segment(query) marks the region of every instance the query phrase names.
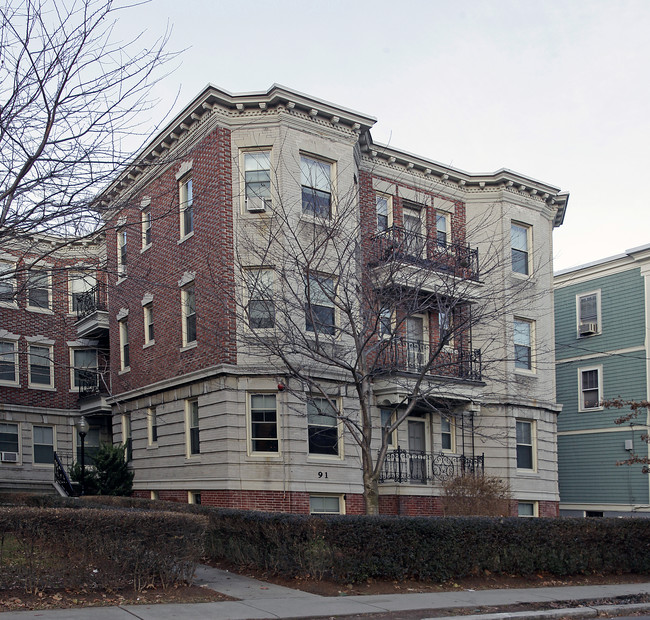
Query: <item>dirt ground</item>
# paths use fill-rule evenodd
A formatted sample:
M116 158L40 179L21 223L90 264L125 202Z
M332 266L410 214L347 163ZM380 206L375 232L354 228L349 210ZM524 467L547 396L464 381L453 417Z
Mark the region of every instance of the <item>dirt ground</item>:
M325 580L291 579L273 575L263 571L248 569L241 570L231 565L221 563L214 566L260 580L325 596L338 596L384 594L397 594L505 588L540 587L571 585L592 585L616 583L642 583L650 580L650 576L634 574L579 576L561 579L545 575L522 577L489 574L456 580L441 584L411 580L399 581L370 580L360 584L340 584ZM139 593L131 590L111 591L66 590L52 591L41 591L29 594L19 591L0 591L0 611L35 610L97 606L169 604L194 603L236 600L204 587L188 586L164 590L151 588ZM450 615L444 610L430 610L421 615L417 612L409 613L403 620ZM497 611L521 611L529 608L525 605L500 608L480 608L482 613ZM625 600L613 600L602 603L650 602L649 596ZM477 608L465 610L454 609L454 615L477 613ZM380 620L384 616L372 614L363 618ZM590 603L572 601L572 607ZM556 603L549 603L545 608L557 608ZM530 609L541 609L537 604Z

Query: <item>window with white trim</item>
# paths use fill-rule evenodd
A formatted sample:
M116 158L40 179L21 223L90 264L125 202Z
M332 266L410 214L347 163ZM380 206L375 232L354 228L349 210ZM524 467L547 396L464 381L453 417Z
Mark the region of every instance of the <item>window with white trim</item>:
M144 208L141 213L142 246L142 250L145 250L151 246L152 220L152 214L150 208Z
M436 242L438 246L445 247L449 244L449 214L441 211L436 211Z
M252 151L244 153L244 170L245 198L246 210L249 212L262 212L271 208L271 166L270 159L271 153L268 149L264 151Z
M0 303L16 305L15 294L15 264L8 261L0 261Z
M441 446L443 452L455 452L456 447L455 444L455 425L451 418L445 416L441 416Z
M306 155L301 155L302 213L308 215L321 218L329 218L331 215L332 201L332 164Z
M118 322L119 328L120 354L120 366L122 371L130 370L130 350L129 337L128 318L123 318Z
M99 385L98 362L97 349L93 348L76 348L71 350L72 362L72 388L77 389L81 392L90 392L97 391Z
M127 228L124 226L117 231L117 274L119 278L124 278L127 274Z
M376 197L377 232L382 232L388 230L392 223L391 220L392 204L391 197L383 194L377 194Z
M538 516L538 503L534 501L518 501L518 516L523 517L530 518Z
M148 435L148 444L151 446L156 445L158 440L158 423L156 407L153 406L148 408L147 413Z
M517 469L530 470L535 470L536 464L534 444L535 440L535 426L533 421L516 420L516 453Z
M199 407L197 399L188 399L186 402L186 419L187 453L188 458L194 455L200 454L200 439L199 416Z
M578 323L577 327L578 331L578 337L585 337L601 333L601 312L600 303L601 299L600 290L578 295L576 297L576 304Z
M339 435L338 412L336 408L328 399L319 397L311 397L307 403L308 431L308 439L309 455L339 456Z
M578 369L579 377L580 405L579 409L582 411L597 410L602 408L600 404L602 400L602 367L599 366L595 367Z
M511 242L512 268L513 272L525 275L529 275L530 269L530 255L529 251L531 226L514 222L511 222Z
M383 408L380 410L382 429L386 429L390 424L394 422L395 418L395 410ZM388 437L387 442L388 447L393 449L397 448L397 430L395 430L390 433Z
M16 423L12 423L0 422L0 454L3 462L12 462L13 459L5 458L5 454L12 455L16 455L14 463L18 460L18 456L20 452L19 433L19 425Z
M202 501L200 492L190 491L188 491L188 503L191 504L201 505Z
M17 349L17 341L2 340L0 343L0 383L7 385L19 385L19 371Z
M270 453L275 454L279 453L279 439L276 394L249 394L249 405L250 421L249 428L250 444L249 453Z
M125 450L125 459L128 463L132 460L133 454L132 435L131 426L131 418L130 414L124 414L122 417L122 440Z
M69 272L68 284L69 294L69 313L76 313L83 308L85 298L96 284L96 276L92 273L84 271Z
M342 495L310 495L310 514L344 514L343 504L344 504Z
M50 345L29 345L28 349L29 361L29 386L33 388L53 387L53 347Z
M48 271L44 270L32 270L28 270L27 283L27 304L28 308L32 308L47 310L51 309L51 296L50 275Z
M183 324L182 325L182 341L184 347L197 342L196 306L195 287L193 283L184 287L181 291Z
M438 313L438 321L439 341L444 342L444 346L449 348L453 347L454 341L454 333L452 320L454 315L450 309L440 309Z
M246 282L248 299L246 307L247 311L249 327L255 330L273 328L275 325L275 306L273 285L274 283L274 270L265 268L251 268L244 271Z
M33 447L33 460L34 464L49 465L53 465L54 459L54 428L51 426L42 426L32 425Z
M193 203L193 184L192 177L188 175L179 181L179 190L180 214L181 238L185 238L193 232L194 228Z
M533 370L533 322L525 319L514 318L514 348L515 368L521 370Z
M144 322L144 341L145 345L154 343L154 329L153 306L153 301L143 306Z
M331 277L314 274L308 274L306 281L306 307L305 311L306 321L306 331L315 332L332 335L335 333L335 280Z
M379 313L379 322L378 326L380 338L387 338L391 336L393 329L393 315L392 311L390 307L381 307Z

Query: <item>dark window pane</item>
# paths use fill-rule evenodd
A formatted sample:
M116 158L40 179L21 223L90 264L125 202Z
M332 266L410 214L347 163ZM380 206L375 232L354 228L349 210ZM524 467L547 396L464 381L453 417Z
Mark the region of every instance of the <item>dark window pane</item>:
M528 253L524 251L519 250L512 248L512 267L513 271L519 273L523 274L528 275Z
M338 455L338 431L337 427L310 426L308 430L309 446L309 453L313 454Z
M517 448L517 468L524 469L533 469L532 446L518 445Z
M308 187L302 186L302 212L316 217L329 218L330 214L331 200L331 193Z
M516 368L525 369L530 370L532 366L531 363L531 351L530 347L521 345L515 345L515 364Z
M320 333L331 334L335 334L334 308L328 306L314 305L316 304L308 305L306 311L306 331L316 331Z
M271 300L251 300L248 305L249 321L249 325L252 329L273 328L275 323L275 315L274 302Z

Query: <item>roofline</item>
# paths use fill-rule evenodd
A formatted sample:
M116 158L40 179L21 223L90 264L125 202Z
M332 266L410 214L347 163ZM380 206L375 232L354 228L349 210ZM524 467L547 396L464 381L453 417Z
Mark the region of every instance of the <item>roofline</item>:
M646 244L626 250L622 253L603 258L576 266L563 269L554 273L554 279L563 276L607 264L622 261L626 259L630 259L634 261L646 259L650 256L650 244ZM643 253L649 254L647 256L633 256Z

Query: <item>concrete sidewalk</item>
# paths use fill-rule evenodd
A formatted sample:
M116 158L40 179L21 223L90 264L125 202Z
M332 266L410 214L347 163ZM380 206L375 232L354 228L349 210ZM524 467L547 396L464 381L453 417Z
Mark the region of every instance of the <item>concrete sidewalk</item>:
M394 612L397 619L403 611L511 605L521 603L546 603L558 601L610 598L650 592L650 583L490 590L433 593L324 597L263 582L207 566L200 566L196 573L196 583L242 600L208 603L165 605L149 605L12 612L0 613L0 620L23 620L31 618L50 620L134 620L202 619L211 620L237 620L279 618L301 618L319 616L342 616L358 614ZM565 609L470 616L461 616L465 620L476 618L487 619L520 618L554 618L571 615L583 617L597 616L598 608ZM629 614L638 609L650 609L650 603L639 605L606 606L614 615Z

